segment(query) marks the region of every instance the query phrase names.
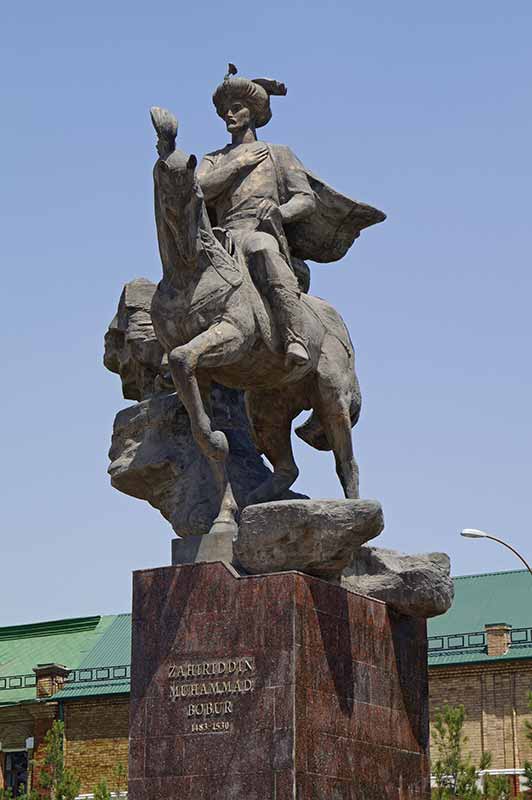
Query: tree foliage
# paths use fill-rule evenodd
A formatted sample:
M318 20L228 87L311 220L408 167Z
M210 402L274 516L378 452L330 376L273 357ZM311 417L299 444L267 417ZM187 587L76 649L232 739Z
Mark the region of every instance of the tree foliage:
M46 734L44 741L45 750L44 767L40 772L39 781L41 787L51 800L75 800L80 790L80 779L73 770L65 767L64 760L64 723L56 719Z
M127 787L127 782L126 769L122 763L118 763L114 769L113 780L113 790L112 793L105 779L100 780L94 789L94 800L112 800L120 797Z
M491 754L483 753L477 767L474 763L470 754L466 754L464 749L467 743L467 738L464 734L465 710L462 705L455 706L445 705L442 710L437 708L433 728L433 747L439 756L432 764L432 771L436 785L432 793L433 800L451 800L455 798L462 800L479 800L484 797L493 800L506 800L510 797L507 781L503 776L492 776L486 775L481 782L480 778L481 772L488 769L491 763Z
M101 779L94 789L94 800L111 800L111 794L105 779Z
M524 768L524 776L526 781L526 785L527 789L532 790L532 763L528 761L525 761ZM525 734L528 740L532 743L532 724L529 720L525 720ZM532 712L532 692L528 692L528 707Z
M16 800L41 800L41 799L37 791L32 790L28 792L19 793L16 798ZM3 789L0 788L0 800L12 800L13 796L12 793L11 788Z
M44 741L44 758L43 765L39 772L39 787L41 791L32 790L28 792L20 793L14 799L11 789L0 789L0 800L49 800L74 800L79 795L81 782L77 774L65 766L64 751L64 725L63 721L55 720L46 735ZM123 763L118 763L114 769L112 783L112 791L105 779L100 780L94 790L94 800L113 800L120 797L127 790L127 773Z

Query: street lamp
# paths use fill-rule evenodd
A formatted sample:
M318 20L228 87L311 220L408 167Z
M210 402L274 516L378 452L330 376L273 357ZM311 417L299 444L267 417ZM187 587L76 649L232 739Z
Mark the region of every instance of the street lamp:
M501 544L510 550L519 558L531 575L532 575L532 569L523 556L514 548L509 544L503 540L480 530L466 528L461 531L460 535L467 538L480 539L489 539Z

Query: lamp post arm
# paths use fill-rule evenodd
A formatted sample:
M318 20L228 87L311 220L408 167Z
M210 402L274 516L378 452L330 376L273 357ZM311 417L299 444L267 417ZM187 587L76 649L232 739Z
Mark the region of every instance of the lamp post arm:
M531 567L520 553L514 548L509 544L503 540L496 537L490 534L485 534L485 537L501 544L507 548L511 551L519 558L531 575L532 575L532 569Z

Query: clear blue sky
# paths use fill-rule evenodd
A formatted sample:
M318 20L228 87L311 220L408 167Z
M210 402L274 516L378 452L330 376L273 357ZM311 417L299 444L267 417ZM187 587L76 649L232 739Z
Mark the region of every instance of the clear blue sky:
M362 475L362 495L382 500L387 524L378 544L406 551L444 550L451 553L455 574L515 568L516 562L494 543L459 540L456 532L463 526L482 527L509 538L531 556L531 278L532 6L529 0L502 3L489 0L345 2L196 2L34 2L5 4L0 35L1 128L2 404L0 624L128 610L131 570L169 563L171 530L154 509L111 489L105 470L114 414L123 406L118 379L102 367L103 336L125 282L140 275L157 281L160 273L153 223L151 173L155 144L147 110L152 104L169 106L180 119L180 147L200 155L226 143L226 132L209 99L231 60L250 76L268 75L287 83L288 97L273 99L274 119L262 132L268 140L289 145L309 167L340 190L386 210L389 220L364 234L342 263L313 266L313 292L330 300L346 318L356 347L365 408L354 435ZM299 445L300 489L320 498L340 496L330 456Z

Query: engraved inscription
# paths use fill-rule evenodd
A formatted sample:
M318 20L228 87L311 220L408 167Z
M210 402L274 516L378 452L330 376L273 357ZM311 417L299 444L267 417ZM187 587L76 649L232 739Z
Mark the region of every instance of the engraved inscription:
M218 718L234 714L236 698L254 691L256 670L255 659L251 657L236 657L197 662L172 663L168 665L169 698L173 703L183 700L188 700L184 710L186 715L192 722L190 733L199 733L222 732L231 730L232 722Z
M199 697L209 695L232 694L238 694L253 691L254 687L254 683L253 679L243 679L245 680L226 681L222 681L203 683L180 684L176 683L170 685L170 689L171 699L174 701L180 697Z
M215 722L194 723L191 728L191 733L205 733L209 732L230 731L230 723L226 721L213 721Z
M193 677L216 676L229 676L255 672L255 660L251 657L244 658L232 658L200 662L194 663L170 664L168 670L168 677L171 679L185 679Z

